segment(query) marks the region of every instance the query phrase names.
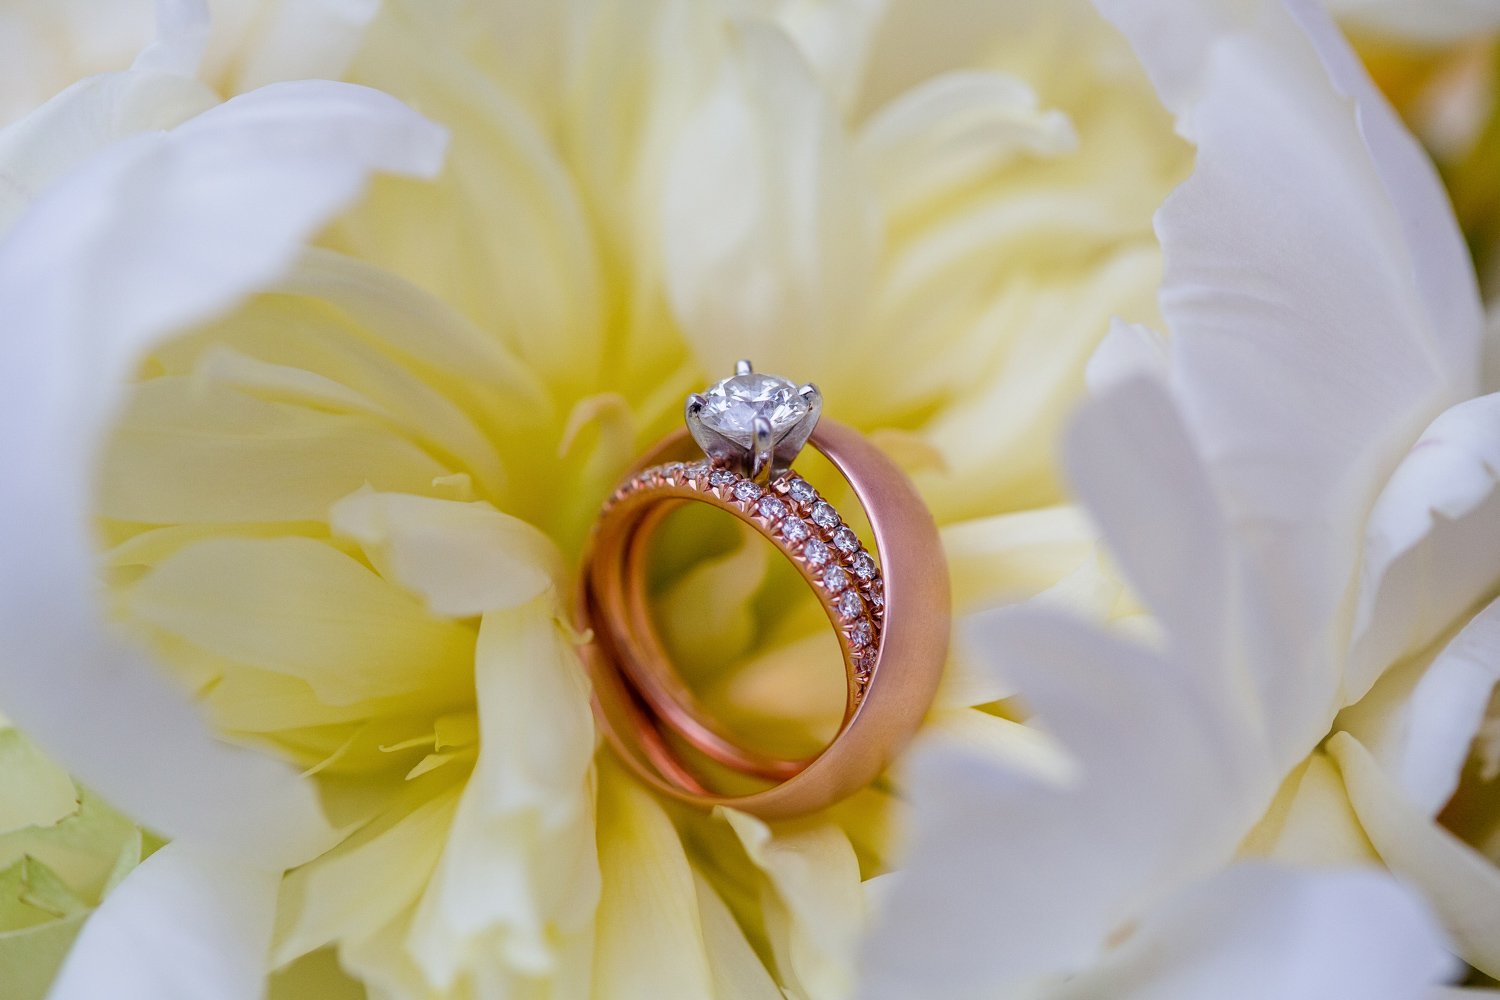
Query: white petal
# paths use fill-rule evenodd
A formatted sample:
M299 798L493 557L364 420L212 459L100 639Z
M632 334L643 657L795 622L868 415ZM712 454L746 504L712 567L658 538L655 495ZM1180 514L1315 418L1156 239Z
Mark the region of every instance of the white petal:
M1297 6L1296 21L1275 5L1116 3L1100 4L1123 28L1199 148L1195 172L1160 211L1157 226L1168 262L1161 303L1171 329L1172 385L1222 495L1228 520L1254 542L1248 554L1265 579L1279 581L1259 612L1258 630L1284 637L1296 646L1324 644L1357 560L1360 518L1416 433L1445 406L1473 392L1480 318L1471 267L1440 186L1421 153L1372 90L1341 40L1311 5ZM1266 711L1298 757L1322 734L1327 712L1324 691L1272 684L1279 695ZM1298 669L1321 688L1333 681L1334 665L1301 665Z
M1456 791L1461 773L1500 676L1500 599L1476 615L1442 650L1418 682L1405 709L1405 737L1393 770L1397 782L1411 802L1435 817Z
M49 1000L92 1000L107 996L116 1000L259 1000L264 994L271 930L280 873L198 852L182 844L170 844L141 863L105 900L85 924L49 995Z
M1500 975L1500 868L1432 820L1427 813L1405 798L1359 741L1346 733L1336 733L1328 743L1328 750L1340 767L1351 802L1370 840L1390 870L1422 889L1459 947L1461 957L1490 976Z
M1075 759L1074 780L1060 787L1030 767L1005 766L991 753L966 752L960 744L918 749L911 754L903 782L912 803L914 838L906 864L886 891L884 913L865 945L863 997L878 998L920 995L926 983L942 981L958 995L996 990L1004 984L1082 968L1117 928L1149 903L1223 861L1269 798L1274 783L1243 747L1242 721L1224 717L1183 672L1142 649L1106 638L1080 625L1039 611L1007 610L972 629L974 641L1009 675L1043 725Z
M151 70L190 77L196 73L209 36L210 24L208 4L203 0L156 0L157 30L156 40L138 56L133 67L138 70Z
M706 371L724 370L754 344L757 364L770 371L817 371L829 368L836 338L850 333L872 269L876 242L868 205L837 117L799 53L783 34L762 24L745 23L735 32L735 48L718 80L683 127L661 189L667 288L674 312Z
M1054 1000L1080 1000L1107 995L1112 1000L1263 1000L1329 1000L1408 1000L1449 979L1456 970L1440 928L1417 895L1382 873L1371 870L1327 870L1315 872L1244 863L1189 889L1148 917L1119 948L1095 968L1053 993Z
M0 540L7 592L0 602L0 641L8 651L0 667L0 700L17 723L81 780L168 836L211 841L276 869L317 848L328 834L310 787L283 766L215 739L196 710L157 668L106 630L100 619L92 524L91 465L139 357L156 341L225 309L290 266L304 241L359 193L372 170L430 173L441 157L443 135L419 117L382 94L338 84L309 82L266 89L207 112L173 132L143 135L119 143L74 172L33 205L0 243L0 311L21 335L0 340L0 393L8 418L0 422L0 459L8 471Z
M1370 515L1365 532L1365 552L1345 695L1350 702L1361 698L1389 665L1431 643L1500 581L1500 418L1499 393L1463 402L1442 414L1417 441L1390 479Z

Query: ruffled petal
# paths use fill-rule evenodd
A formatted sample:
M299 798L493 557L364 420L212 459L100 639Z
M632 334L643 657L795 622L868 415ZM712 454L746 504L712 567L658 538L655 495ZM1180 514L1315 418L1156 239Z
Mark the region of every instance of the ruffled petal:
M1500 868L1431 820L1429 814L1405 798L1364 746L1348 733L1337 733L1329 741L1327 749L1340 768L1352 805L1369 839L1389 869L1421 888L1457 944L1461 957L1490 976L1500 976Z
M244 861L200 853L183 844L170 844L147 859L109 895L84 926L49 995L50 1000L93 1000L104 995L122 1000L201 1000L204 996L229 1000L259 1000L264 995L271 932L280 872L256 868Z
M1386 485L1370 515L1365 532L1365 554L1344 694L1350 702L1363 697L1386 667L1434 642L1464 612L1500 584L1500 393L1463 402L1442 414L1420 437Z
M0 638L9 652L0 668L0 701L24 729L81 780L170 836L204 841L275 868L317 849L328 835L311 788L278 762L218 742L188 700L152 663L108 632L100 621L92 523L91 465L141 355L157 341L220 312L290 267L305 240L358 195L372 171L430 174L440 161L445 137L426 121L382 94L333 82L269 87L206 112L172 131L123 140L80 167L36 201L0 243L0 309L23 336L0 340L0 389L12 410L29 416L0 427L0 453L12 484L0 544L12 591L0 604Z
M1101 996L1131 1000L1197 1000L1209 996L1226 1000L1324 1000L1329 997L1357 997L1363 1000L1409 1000L1448 980L1456 970L1443 933L1417 894L1380 872L1351 870L1308 871L1244 863L1203 882L1172 899L1140 924L1123 944L1097 966L1048 995L1058 1000L1081 1000Z

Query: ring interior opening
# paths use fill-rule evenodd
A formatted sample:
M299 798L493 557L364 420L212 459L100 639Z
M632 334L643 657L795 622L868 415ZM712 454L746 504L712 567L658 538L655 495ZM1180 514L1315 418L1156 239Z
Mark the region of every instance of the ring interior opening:
M845 714L847 688L839 642L813 592L773 544L748 526L706 505L688 502L672 508L645 540L642 551L647 618L679 678L728 739L754 753L787 761L815 756L835 735Z

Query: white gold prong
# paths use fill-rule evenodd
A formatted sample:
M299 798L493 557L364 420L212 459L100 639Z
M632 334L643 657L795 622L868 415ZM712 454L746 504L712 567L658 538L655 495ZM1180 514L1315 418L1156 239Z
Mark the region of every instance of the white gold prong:
M773 455L773 428L768 418L757 416L752 423L753 438L751 478L760 481L769 480Z
M687 396L685 406L685 414L690 420L700 412L706 404L706 397L700 393L693 393Z
M736 365L736 375L743 375L751 374L753 370L752 362L748 359L740 359Z

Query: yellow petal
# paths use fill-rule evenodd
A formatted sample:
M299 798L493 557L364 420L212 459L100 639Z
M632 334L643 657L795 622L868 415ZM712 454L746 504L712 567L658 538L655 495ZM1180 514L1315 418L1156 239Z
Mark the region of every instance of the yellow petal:
M460 789L450 787L404 811L398 810L364 828L318 859L287 874L282 884L273 960L279 966L333 942L357 943L370 937L420 895L438 861L458 803Z
M149 524L321 520L331 503L368 483L379 489L417 493L428 491L434 479L453 471L370 417L322 412L297 405L266 401L226 388L208 395L189 377L161 377L138 386L102 459L98 512L106 517Z
M1368 840L1350 803L1340 772L1324 752L1318 750L1288 776L1268 810L1240 847L1243 853L1267 856L1280 861L1313 866L1335 866L1379 861L1379 856Z
M597 916L597 939L594 974L596 1000L660 1000L664 998L711 998L716 996L693 875L682 842L661 806L633 779L611 764L601 766L599 790L599 859L603 884Z
M780 824L774 828L754 816L731 809L720 810L767 881L762 893L762 907L768 936L783 977L795 991L814 1000L847 997L853 988L855 949L866 918L858 862L848 838L838 826L819 819Z
M129 591L125 600L131 614L140 621L177 636L219 657L305 680L321 700L335 705L408 694L427 704L462 699L470 688L474 635L470 629L436 618L411 597L346 555L321 542L303 538L265 539L225 538L200 542L171 556Z
M406 494L379 493L365 488L337 502L330 511L330 523L334 533L355 539L383 576L422 596L435 614L458 618L525 603L564 578L563 558L553 542L534 527L483 502L463 503Z
M520 606L485 614L475 658L480 727L479 758L463 794L441 861L417 910L408 947L413 958L439 990L451 989L480 950L501 960L501 965L519 974L544 978L558 971L557 941L586 929L599 893L591 765L596 742L583 666L555 620L551 593Z

